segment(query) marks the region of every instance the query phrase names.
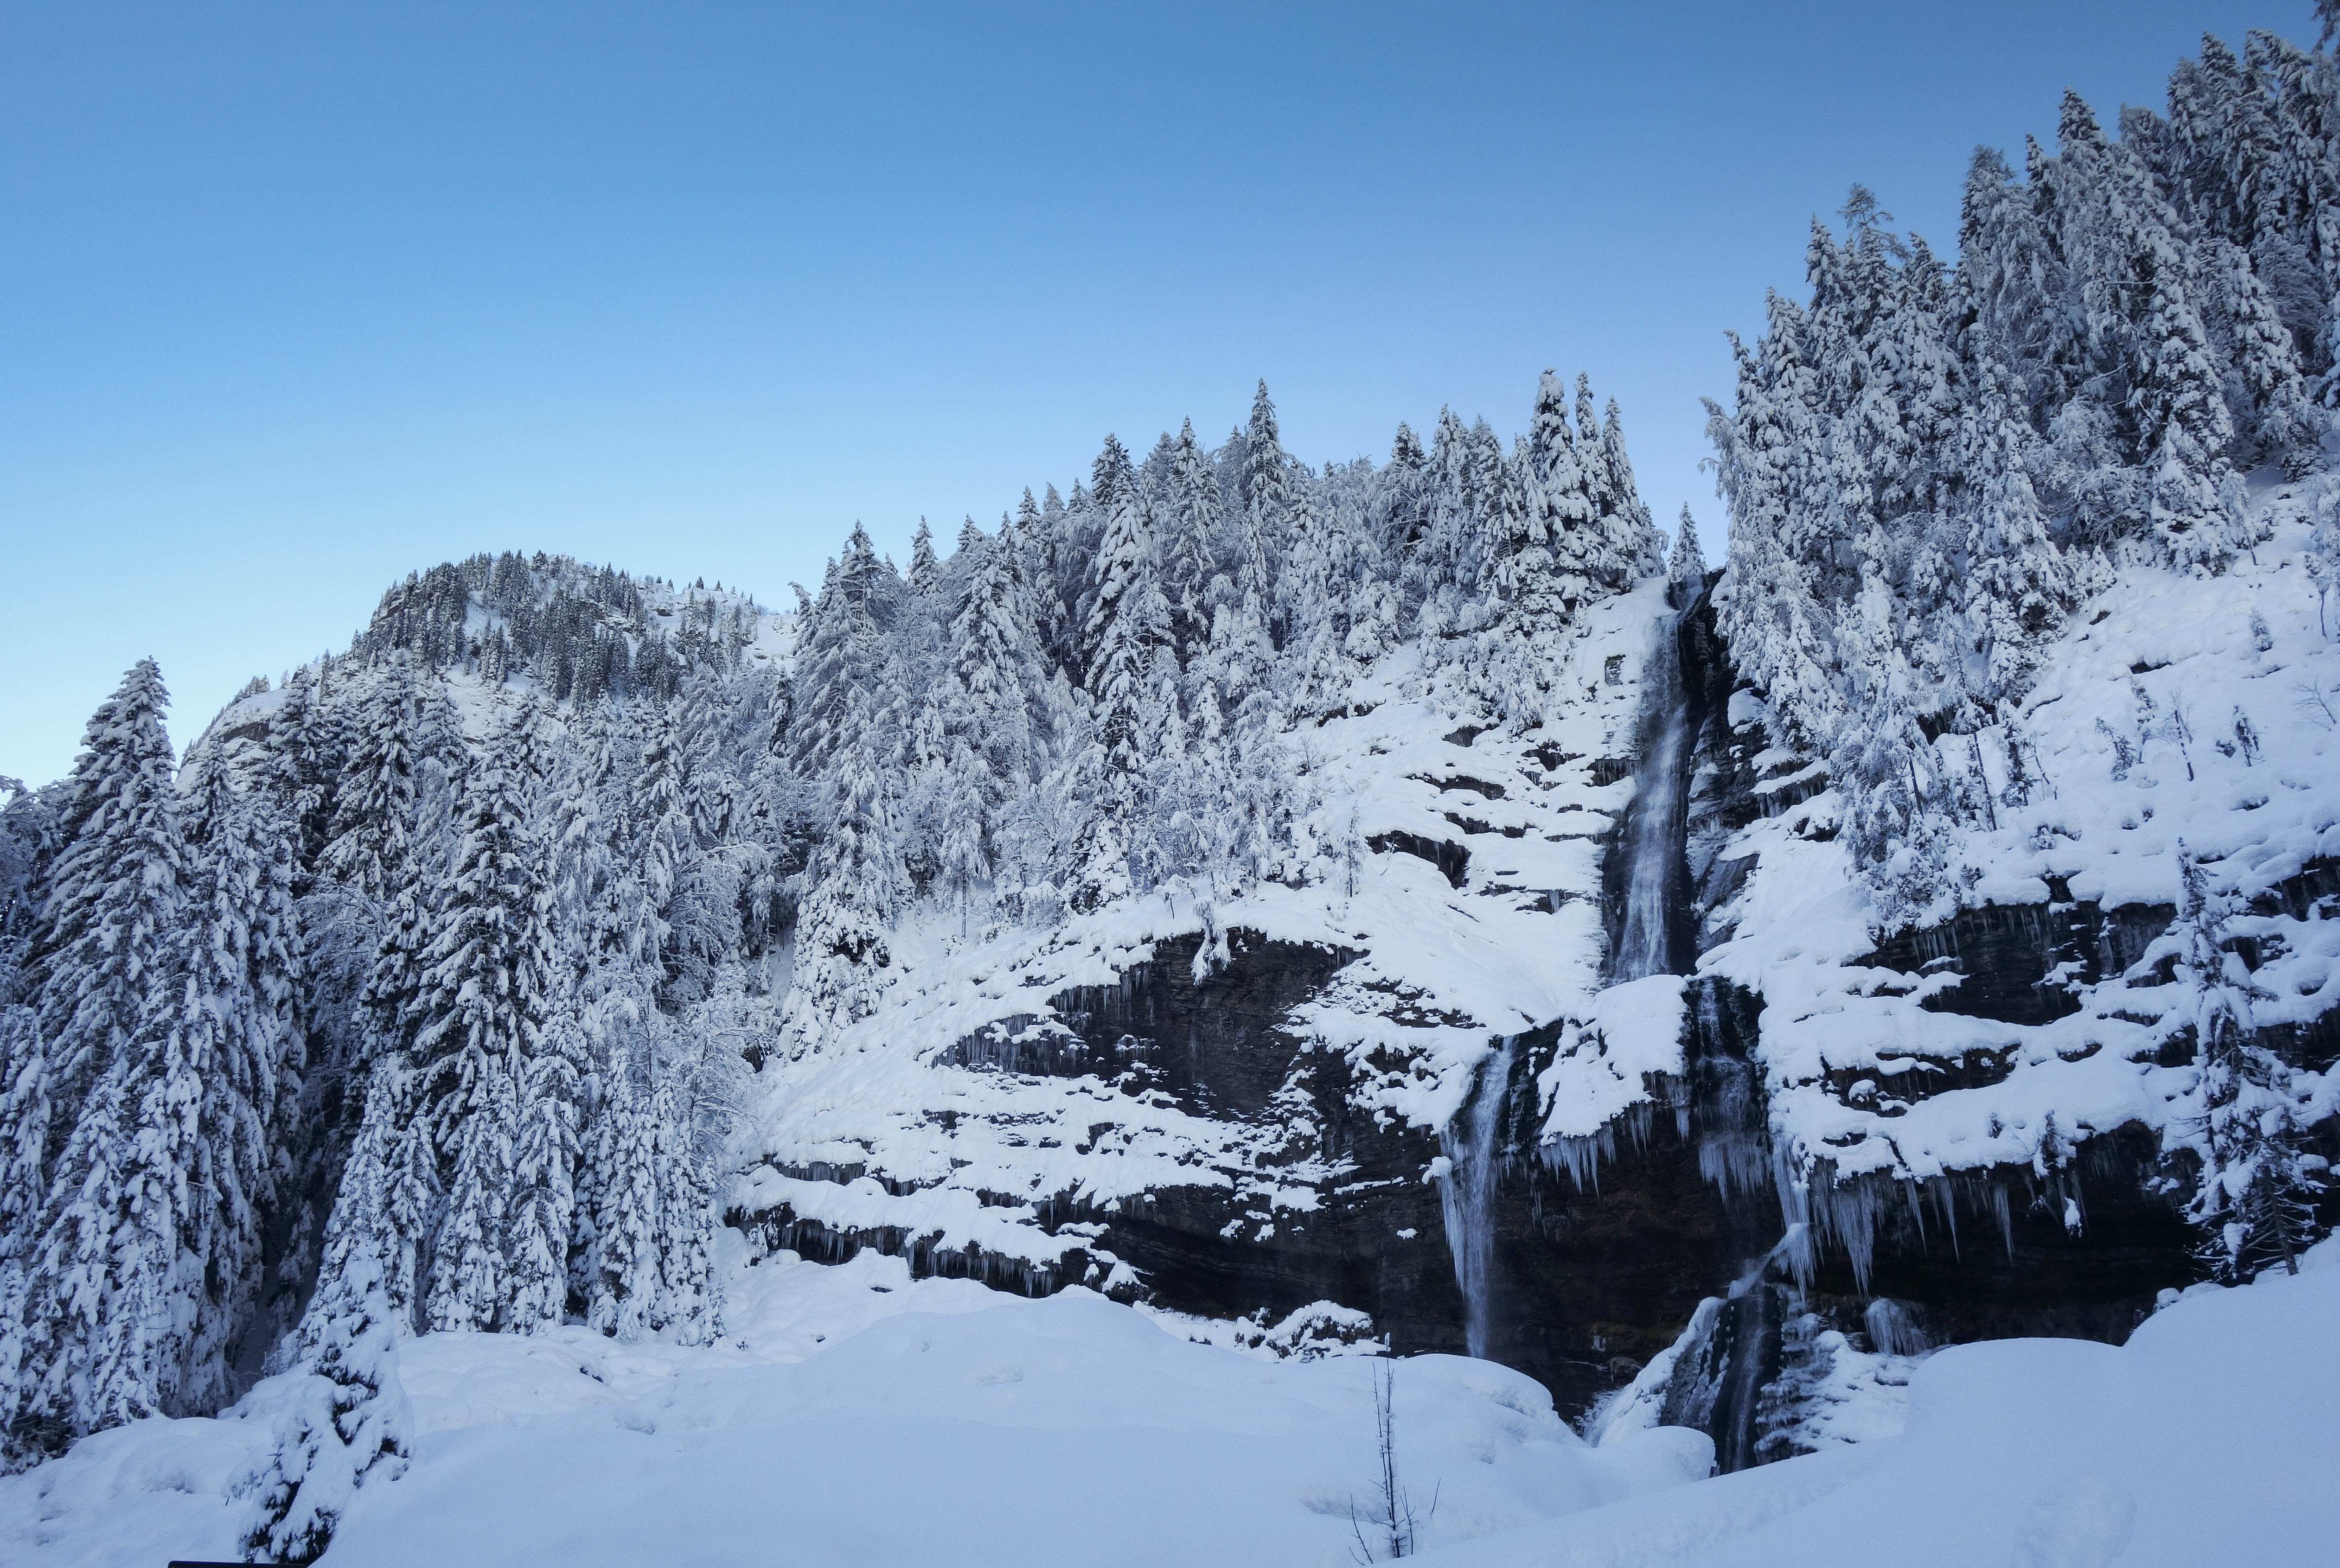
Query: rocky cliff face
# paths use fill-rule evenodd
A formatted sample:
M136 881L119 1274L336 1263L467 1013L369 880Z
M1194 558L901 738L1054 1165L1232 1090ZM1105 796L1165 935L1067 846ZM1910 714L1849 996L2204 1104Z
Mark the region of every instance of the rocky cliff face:
M1705 1426L1730 1469L1817 1443L1811 1391L1853 1369L1889 1386L1929 1345L2022 1334L2122 1340L2164 1289L2195 1276L2181 1205L2187 1172L2150 1094L2176 1102L2192 1045L2168 1028L2167 879L2121 872L2124 840L2090 840L2060 794L2027 801L2028 861L1931 925L1879 934L1866 929L1825 764L1776 747L1702 597L1681 613L1651 592L1585 629L1568 716L1505 735L1449 719L1398 691L1319 725L1328 776L1358 792L1349 827L1371 863L1332 903L1264 896L1250 913L1155 914L1061 936L1048 951L975 954L848 1047L893 1067L808 1066L734 1211L763 1245L834 1257L868 1245L1027 1292L1086 1284L1308 1354L1368 1333L1398 1352L1475 1350L1542 1380L1564 1412L1582 1415L1629 1385L1651 1418ZM2235 950L2295 1001L2261 1033L2305 1070L2331 1067L2340 1030L2315 955L2340 886L2331 857L2267 863ZM1617 1009L1620 933L1649 888L1662 889L1662 929L1635 934L1653 973L1634 981L1638 1024ZM1656 737L1679 716L1671 827L1647 832ZM2079 798L2082 746L2043 749Z

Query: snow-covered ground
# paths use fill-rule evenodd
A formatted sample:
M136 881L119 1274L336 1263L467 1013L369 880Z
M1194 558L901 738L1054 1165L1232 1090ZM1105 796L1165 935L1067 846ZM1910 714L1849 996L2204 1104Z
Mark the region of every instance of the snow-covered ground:
M1189 1341L1175 1324L1076 1289L1034 1302L956 1280L911 1280L902 1261L865 1253L834 1268L775 1256L750 1269L734 1248L733 1342L719 1349L620 1345L576 1328L540 1337L438 1334L405 1346L401 1374L420 1436L409 1472L360 1494L328 1564L808 1564L1338 1563L1352 1561L1351 1506L1371 1507L1376 1475L1372 1373L1393 1365L1398 1473L1424 1519L1419 1544L1431 1560L1478 1565L2013 1564L2018 1568L2329 1563L2340 1553L2340 1434L2327 1408L2340 1374L2340 1244L2325 1243L2300 1277L2193 1291L2143 1326L2126 1347L2058 1339L2001 1341L1940 1351L1914 1373L1906 1432L1709 1481L1704 1435L1659 1427L1590 1448L1555 1417L1540 1386L1495 1365L1451 1356L1278 1360ZM233 1557L249 1502L225 1494L258 1456L269 1423L150 1420L89 1438L66 1457L0 1484L0 1559L37 1568Z
M581 1328L538 1337L442 1333L404 1346L401 1371L420 1436L406 1475L361 1494L327 1561L332 1563L796 1563L1344 1562L1378 1475L1372 1388L1374 1359L1283 1360L1189 1341L1177 1325L1077 1288L1034 1302L961 1281L911 1280L903 1261L867 1253L832 1268L777 1256L734 1277L732 1344L710 1349L620 1346ZM1539 1385L1494 1364L1436 1356L1393 1364L1399 1474L1423 1514L1423 1545L1458 1542L1684 1484L1708 1468L1712 1446L1701 1434L1661 1429L1622 1447L1589 1448L1558 1418ZM0 1559L33 1565L233 1557L245 1504L221 1494L256 1457L269 1424L230 1418L147 1422L97 1436L38 1472L0 1482Z
M2076 614L2023 707L2021 744L2028 801L2008 798L2008 734L1942 737L1937 747L1946 774L1978 766L1996 797L1989 826L1963 833L1954 850L1973 877L1962 902L2050 910L2057 899L2115 907L2178 902L2180 847L2204 864L2214 891L2266 906L2237 917L2230 932L2256 943L2256 1026L2307 1023L2340 1001L2340 921L2325 900L2298 914L2274 907L2276 884L2340 851L2340 649L2325 635L2326 610L2304 567L2314 497L2278 485L2254 503L2271 537L2216 577L2131 565ZM2077 1011L2047 1024L2025 1025L1925 1009L1926 998L1958 982L1954 954L1911 973L1860 962L1875 945L1874 911L1839 830L1844 801L1833 787L1735 833L1718 858L1754 862L1739 892L1708 919L1720 942L1698 966L1762 995L1761 1045L1775 1143L1800 1160L1824 1155L1839 1178L1872 1173L1919 1179L1999 1164L2055 1166L2064 1149L2126 1124L2143 1123L2173 1146L2198 1135L2194 1065L2157 1066L2157 1051L2190 1021L2186 990L2153 972L2177 939L2165 936L2132 967L2087 986L2076 974L2049 977L2072 993ZM2304 1125L2340 1109L2340 1075L2296 1074ZM1962 1063L1991 1081L1952 1089L1935 1080ZM1759 706L1745 693L1734 699L1734 722L1752 717Z
M1596 762L1630 756L1653 641L1671 626L1662 580L1590 606L1562 665L1544 724L1522 734L1477 731L1488 720L1452 671L1423 670L1416 647L1393 653L1352 690L1344 711L1287 738L1304 754L1315 802L1299 833L1307 873L1296 887L1270 881L1210 912L1214 929L1346 950L1357 955L1284 1022L1292 1037L1345 1055L1358 1079L1351 1099L1368 1114L1435 1133L1452 1122L1495 1040L1567 1018L1585 1025L1545 1077L1545 1102L1564 1130L1591 1130L1643 1094L1641 1072L1679 1065L1680 982L1670 979L1601 1001L1600 837L1634 794L1630 775L1597 781ZM1033 1078L950 1063L950 1047L982 1030L1046 1013L1046 998L1072 987L1109 985L1169 938L1202 932L1205 919L1190 893L1155 893L1042 931L1011 929L989 941L960 942L956 929L898 929L890 942L896 977L872 1014L802 1060L767 1063L739 1152L747 1171L729 1201L749 1216L779 1208L841 1232L894 1227L947 1250L977 1246L995 1257L1050 1266L1083 1247L1096 1265L1086 1284L1111 1288L1117 1273L1077 1228L1042 1226L1051 1199L1106 1208L1168 1186L1222 1188L1261 1218L1257 1239L1316 1208L1342 1174L1317 1157L1314 1128L1269 1116L1239 1122L1188 1113L1160 1095L1132 1100L1104 1075ZM1467 853L1460 886L1421 854L1366 847L1398 836ZM797 1175L822 1165L867 1170L849 1185Z

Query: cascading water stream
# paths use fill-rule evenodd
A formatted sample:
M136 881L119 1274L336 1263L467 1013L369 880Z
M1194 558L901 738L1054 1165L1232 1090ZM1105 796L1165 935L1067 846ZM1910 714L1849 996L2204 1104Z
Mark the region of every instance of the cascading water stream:
M1669 617L1646 672L1646 699L1658 722L1637 768L1638 788L1630 814L1623 915L1611 961L1610 981L1616 983L1673 971L1672 872L1681 852L1690 712L1683 687L1680 649L1681 616Z
M1493 1233L1492 1203L1504 1108L1517 1043L1516 1037L1507 1037L1479 1070L1472 1098L1441 1138L1449 1166L1442 1184L1443 1218L1464 1306L1465 1346L1470 1356L1486 1358L1492 1310Z

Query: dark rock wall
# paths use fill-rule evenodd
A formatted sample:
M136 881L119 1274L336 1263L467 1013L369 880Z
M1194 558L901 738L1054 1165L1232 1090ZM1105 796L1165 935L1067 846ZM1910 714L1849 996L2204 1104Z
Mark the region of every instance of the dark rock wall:
M1815 1198L1825 1245L1806 1281L1790 1280L1756 1042L1761 1000L1713 979L1694 981L1685 1071L1597 1138L1539 1147L1535 1080L1557 1047L1557 1028L1519 1040L1501 1110L1490 1355L1542 1381L1572 1416L1678 1339L1705 1297L1728 1297L1680 1362L1665 1410L1715 1435L1726 1470L1758 1462L1756 1406L1781 1375L1781 1323L1791 1309L1857 1330L1870 1302L1891 1297L1942 1342L2033 1334L2123 1340L2163 1287L2193 1277L2187 1229L2166 1195L2156 1140L2136 1127L2089 1139L2066 1170L2005 1168L1923 1184L1868 1180ZM1102 1077L1132 1096L1168 1096L1195 1114L1288 1129L1268 1164L1322 1159L1335 1170L1312 1212L1256 1213L1223 1184L1167 1188L1107 1212L1047 1207L1043 1222L1103 1222L1099 1247L1135 1266L1161 1306L1214 1317L1281 1317L1321 1298L1368 1311L1397 1353L1463 1351L1463 1315L1437 1185L1424 1178L1441 1146L1433 1131L1380 1121L1353 1106L1350 1063L1284 1028L1293 1009L1322 990L1353 954L1233 932L1226 966L1196 980L1197 938L1171 939L1115 984L1061 992L1044 1015L1008 1021L961 1041L947 1060L974 1070ZM2011 1022L2043 1022L2077 1009L2074 986L2122 973L2169 922L2166 906L2098 909L2054 888L2046 905L1964 910L1944 927L1889 937L1868 962L1910 972L1956 971L1962 980L1926 1005ZM1678 970L1730 933L1714 922L1751 866L1721 854L1732 832L1826 785L1792 764L1769 771L1795 784L1767 792L1752 760L1768 744L1760 725L1727 722L1736 677L1703 595L1677 626L1693 735L1679 864ZM1085 1253L1064 1273L921 1252L916 1237L838 1238L789 1231L784 1242L819 1257L869 1244L909 1253L918 1271L965 1273L1038 1293L1084 1277ZM2340 1016L2329 1017L2288 1043L2295 1060L2323 1066L2340 1044ZM2280 892L2287 906L2340 892L2340 873L2317 865ZM1376 843L1422 855L1459 879L1460 846ZM1867 1239L1869 1275L1859 1279L1844 1238L1856 1227ZM1958 1081L2003 1070L1996 1060L1944 1064Z

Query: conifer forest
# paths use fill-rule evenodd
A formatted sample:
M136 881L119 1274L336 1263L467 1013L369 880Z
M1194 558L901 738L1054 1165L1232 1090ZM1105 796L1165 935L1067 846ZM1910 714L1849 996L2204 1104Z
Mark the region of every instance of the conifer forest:
M1945 1458L1944 1424L1902 1423L1971 1366L1974 1409L2081 1386L2038 1345L2170 1365L2250 1337L2309 1346L2270 1411L2330 1369L2340 1119L2340 64L2335 52L2256 33L2179 63L2158 112L2062 100L2053 143L1976 153L1943 250L1855 185L1705 409L1728 553L1705 560L1692 518L1654 518L1628 456L1632 415L1573 370L1522 369L1517 408L1397 426L1384 457L1341 463L1287 449L1266 384L1232 431L1105 435L1095 459L886 557L856 523L816 586L674 582L554 554L478 554L393 582L347 648L252 684L177 753L163 669L142 660L91 717L67 777L0 784L0 1520L81 1518L133 1492L204 1497L199 1540L257 1562L383 1561L475 1484L435 1459L458 1428L529 1433L539 1411L712 1443L757 1406L837 1413L819 1367L881 1381L930 1346L956 1390L1107 1401L1155 1356L1249 1357L1293 1409L1392 1357L1379 1410L1383 1490L1283 1504L1259 1562L1409 1555L1519 1524L1520 1563L1571 1539L1528 1518L1656 1519L1658 1487L1715 1543L1793 1514L1822 1475L1856 1513ZM2008 1516L2021 1563L2150 1556L2176 1457L2116 1459ZM1001 1303L1098 1362L1057 1390L1037 1357L970 1338ZM2272 1506L2267 1563L2335 1531L2326 1476ZM2233 1463L2270 1477L2332 1454L2259 1415ZM2116 1446L2151 1424L2073 1393L2072 1432ZM1532 1462L1564 1470L1567 1506L1488 1491ZM1220 1485L1166 1448L1127 1462L1181 1488ZM1837 1562L1820 1538L1747 1561Z

